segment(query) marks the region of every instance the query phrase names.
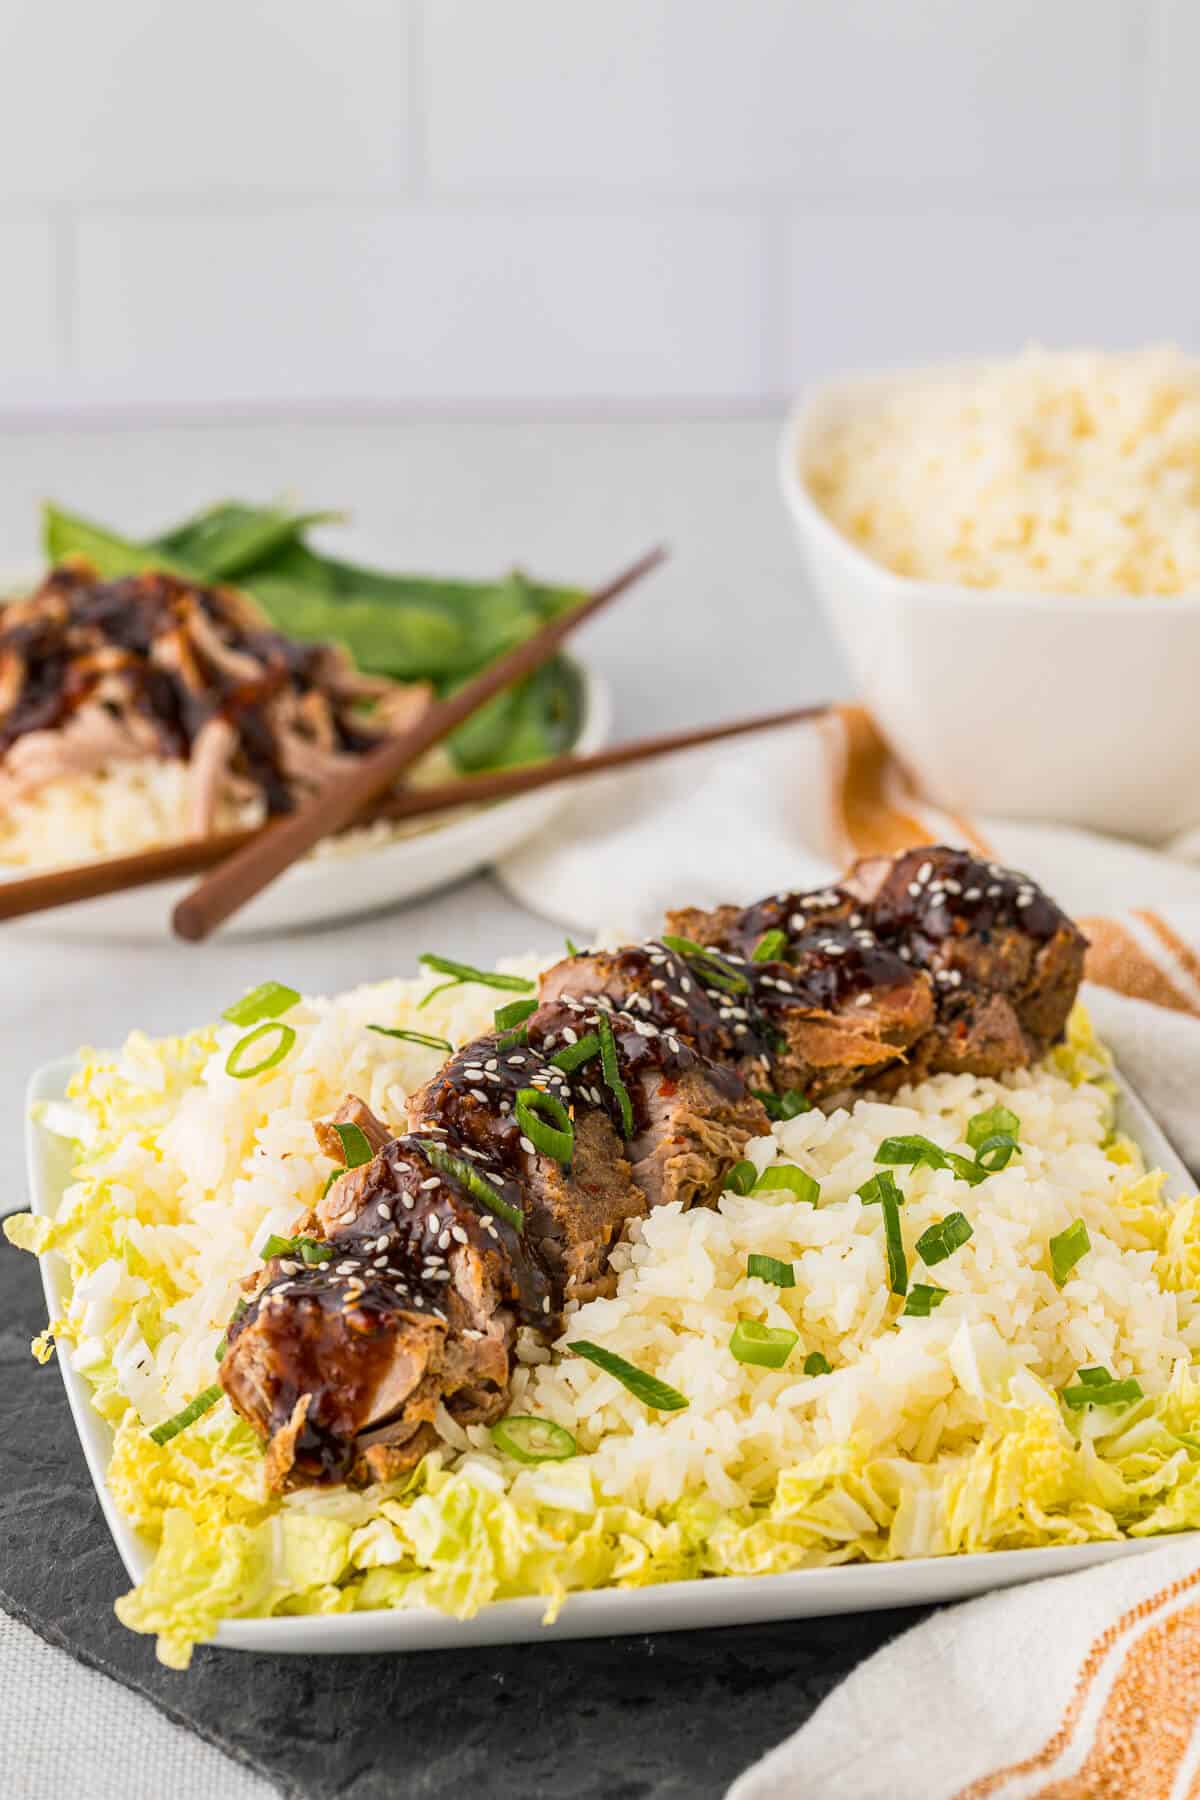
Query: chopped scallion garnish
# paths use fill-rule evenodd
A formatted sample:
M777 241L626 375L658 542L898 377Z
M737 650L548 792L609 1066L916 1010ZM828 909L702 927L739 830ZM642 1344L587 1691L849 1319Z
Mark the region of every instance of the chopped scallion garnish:
M537 1008L537 999L524 999L505 1004L497 1008L494 1013L494 1024L499 1030L506 1031L523 1023Z
M944 1301L948 1291L934 1284L915 1283L907 1296L902 1316L926 1317Z
M148 1435L155 1443L161 1445L171 1440L216 1405L223 1396L223 1389L219 1384L215 1384L202 1392L178 1413L152 1429Z
M611 1375L647 1406L660 1411L682 1410L688 1406L688 1400L675 1388L638 1368L619 1355L587 1340L575 1340L563 1345L565 1349L590 1361Z
M528 978L494 971L487 971L432 953L423 953L418 959L419 964L434 971L449 976L450 980L431 990L418 1004L423 1008L438 994L456 985L477 984L497 989L523 993L530 993L535 987L534 981Z
M788 1165L773 1165L765 1170L758 1178L753 1191L757 1193L784 1190L790 1191L797 1199L815 1206L819 1204L821 1189L818 1181L801 1169Z
M660 940L666 948L687 962L695 969L703 984L710 984L730 993L743 993L749 991L749 980L717 952L688 938L664 934Z
M1003 1134L1016 1140L1019 1136L1020 1122L1018 1115L1009 1109L998 1104L971 1117L968 1122L966 1132L966 1141L970 1149L978 1151L992 1135Z
M855 1191L865 1204L881 1204L886 1193L898 1207L904 1203L904 1196L890 1170L885 1169L870 1177Z
M989 1174L997 1172L1007 1166L1014 1154L1020 1154L1020 1146L1011 1134L1002 1132L993 1134L983 1140L976 1150L976 1164Z
M752 1320L739 1320L730 1339L730 1350L735 1359L742 1363L777 1369L783 1367L799 1339L799 1332L784 1328L773 1328Z
M813 1351L806 1356L803 1366L804 1374L811 1376L822 1375L832 1373L832 1366L824 1354L818 1351Z
M361 1127L353 1123L334 1123L333 1128L341 1142L346 1169L351 1169L368 1164L373 1158L374 1154L370 1142Z
M723 1191L732 1191L743 1196L747 1195L751 1192L758 1180L758 1172L755 1164L748 1160L741 1160L733 1165L726 1175L723 1184Z
M600 1053L601 1045L599 1034L590 1031L573 1044L566 1045L549 1059L554 1066L565 1072L570 1073Z
M1090 1239L1086 1225L1082 1219L1077 1219L1061 1233L1049 1238L1049 1249L1055 1282L1062 1287L1076 1265L1091 1249Z
M574 1128L568 1111L556 1096L544 1090L530 1086L519 1090L516 1097L515 1111L518 1124L527 1139L540 1151L564 1165L570 1164L574 1148Z
M298 1003L301 997L298 991L270 979L251 989L239 1000L223 1011L222 1018L236 1025L248 1026L276 1018Z
M776 1122L786 1121L812 1109L812 1103L801 1090L790 1088L778 1095L771 1091L751 1087L750 1093L762 1103L770 1119Z
M1107 1368L1101 1364L1077 1369L1077 1382L1094 1385L1105 1385L1115 1379Z
M492 1425L490 1430L493 1441L500 1450L519 1462L527 1464L566 1460L577 1454L576 1440L565 1428L552 1421L525 1415L511 1415Z
M788 941L787 935L783 930L776 928L765 933L753 951L751 960L756 963L761 963L780 960L787 947Z
M321 1240L303 1235L287 1238L272 1233L263 1243L260 1253L264 1261L274 1258L298 1258L309 1266L316 1266L332 1261L334 1254L334 1248Z
M747 1276L757 1278L782 1288L790 1288L795 1286L795 1272L792 1264L767 1255L750 1253L747 1260Z
M620 1115L622 1135L627 1141L632 1138L634 1126L632 1103L620 1073L615 1037L611 1023L605 1014L601 1013L597 1019L597 1032L600 1043L603 1077L617 1104Z
M449 1054L453 1052L453 1044L444 1037L401 1028L390 1028L377 1024L369 1024L367 1029L378 1034Z
M1073 1410L1079 1410L1091 1406L1103 1407L1133 1404L1144 1397L1143 1390L1136 1378L1117 1380L1110 1378L1105 1381L1083 1380L1084 1371L1080 1371L1080 1385L1066 1388L1061 1391L1061 1397L1066 1406Z
M580 954L579 948L568 934L564 940L566 949L569 956L574 957Z
M951 1169L962 1179L975 1186L986 1177L988 1171L969 1159L953 1152L944 1151L930 1139L919 1134L888 1137L880 1143L875 1154L875 1161L886 1164L917 1167L924 1165L934 1169Z
M945 1260L970 1239L973 1233L970 1223L961 1212L956 1211L949 1214L926 1229L917 1240L915 1249L927 1266L933 1266Z
M296 1041L296 1032L294 1028L276 1020L267 1020L240 1038L230 1051L225 1063L226 1073L237 1079L247 1079L268 1071L284 1059ZM245 1056L253 1045L272 1035L277 1037L273 1047L256 1062L243 1067Z
M889 1285L892 1292L898 1295L905 1295L908 1285L908 1272L901 1227L899 1201L894 1181L890 1188L883 1188L879 1197L884 1223L885 1242L889 1274Z
M419 1137L414 1139L430 1166L454 1179L488 1210L500 1217L519 1232L524 1229L525 1217L523 1210L513 1204L466 1159L456 1156L434 1140Z

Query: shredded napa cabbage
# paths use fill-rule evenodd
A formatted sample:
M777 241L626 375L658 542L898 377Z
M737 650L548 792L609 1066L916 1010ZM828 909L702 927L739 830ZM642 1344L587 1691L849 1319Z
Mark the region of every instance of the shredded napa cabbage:
M23 1249L67 1258L72 1303L36 1342L35 1354L49 1356L51 1336L67 1341L115 1438L107 1480L115 1499L155 1552L145 1578L116 1604L125 1625L156 1636L161 1660L179 1669L225 1618L433 1606L462 1619L496 1599L539 1596L552 1619L572 1592L606 1586L635 1587L706 1576L764 1574L846 1562L1071 1543L1200 1527L1200 1372L1179 1363L1166 1391L1124 1409L1071 1411L983 1325L962 1324L949 1352L955 1380L977 1403L980 1425L928 1458L846 1442L828 1447L780 1471L769 1494L756 1504L721 1505L706 1493L645 1511L601 1489L590 1457L504 1472L487 1457L438 1451L403 1481L274 1497L263 1491L261 1444L224 1401L162 1446L151 1439L146 1424L171 1412L153 1378L153 1355L176 1326L173 1310L196 1286L177 1192L154 1177L158 1132L174 1117L211 1058L215 1037L209 1030L163 1044L135 1038L120 1056L88 1055L70 1097L86 1118L72 1183L54 1220L19 1215L4 1222L8 1239ZM1131 1176L1116 1202L1167 1290L1200 1289L1200 1198L1165 1207L1161 1175L1144 1172L1137 1147L1111 1134L1104 1153ZM1065 1043L1051 1054L1056 1070L1074 1083L1106 1083L1111 1061L1078 1008Z

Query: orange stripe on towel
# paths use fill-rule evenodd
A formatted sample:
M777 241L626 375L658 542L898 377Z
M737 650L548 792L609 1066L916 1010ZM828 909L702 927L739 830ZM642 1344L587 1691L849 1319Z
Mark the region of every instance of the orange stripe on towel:
M1189 943L1158 913L1148 909L1136 909L1133 915L1150 930L1185 975L1200 989L1200 958ZM1194 997L1189 1003L1189 1010L1195 1011L1200 1010Z
M1128 1633L1200 1582L1200 1569L1139 1602L1118 1619L1094 1640L1080 1669L1076 1684L1059 1726L1039 1752L975 1780L962 1789L955 1800L986 1800L1009 1782L1051 1768L1070 1747L1092 1689L1111 1652ZM1128 1768L1119 1771L1126 1785L1106 1786L1084 1790L1057 1783L1038 1791L1042 1796L1071 1794L1116 1800L1140 1800L1159 1793L1158 1787L1130 1787ZM1105 1719L1116 1701L1121 1717L1128 1717L1122 1694L1131 1658L1127 1656L1125 1666L1117 1673L1100 1718ZM1137 1722L1141 1730L1152 1736L1155 1722L1144 1715ZM1189 1607L1183 1617L1190 1617L1196 1609ZM1094 1742L1101 1736L1098 1727Z
M1198 1011L1189 997L1149 955L1127 928L1114 918L1089 917L1078 921L1089 940L1085 972L1087 978L1126 996L1161 1006L1170 1010L1195 1015Z

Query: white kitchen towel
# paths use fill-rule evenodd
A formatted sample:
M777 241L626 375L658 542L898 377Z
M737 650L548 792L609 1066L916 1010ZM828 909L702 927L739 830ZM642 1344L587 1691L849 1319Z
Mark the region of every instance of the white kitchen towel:
M1186 859L1195 842L1154 849L1067 827L1023 821L971 820L943 812L920 799L864 712L843 706L826 720L676 757L580 788L552 831L523 847L500 866L500 877L519 901L577 933L611 927L635 936L657 930L667 906L748 902L774 891L820 885L846 868L857 856L890 853L925 841L964 844L1032 875L1081 923L1091 942L1086 973L1094 984L1092 1006L1100 1029L1118 1045L1121 1064L1192 1168L1200 1172L1200 866Z
M1192 1800L1200 1790L1200 1561L1194 1538L1073 1575L996 1593L937 1613L859 1666L819 1707L807 1724L735 1781L727 1800L1035 1800Z

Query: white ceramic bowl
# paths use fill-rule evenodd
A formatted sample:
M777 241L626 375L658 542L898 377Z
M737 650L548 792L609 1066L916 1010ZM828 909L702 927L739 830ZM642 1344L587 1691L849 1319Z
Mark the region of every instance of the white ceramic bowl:
M862 695L892 745L928 796L950 810L1059 821L1153 841L1200 821L1200 597L1077 596L966 587L900 577L870 560L841 534L812 499L802 473L813 444L827 426L885 391L929 374L923 371L843 380L818 389L796 408L782 432L779 476L809 576L841 641Z

